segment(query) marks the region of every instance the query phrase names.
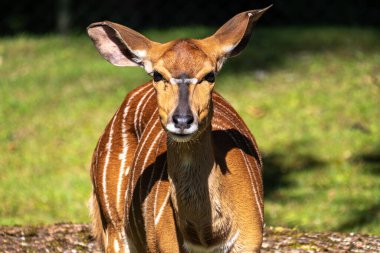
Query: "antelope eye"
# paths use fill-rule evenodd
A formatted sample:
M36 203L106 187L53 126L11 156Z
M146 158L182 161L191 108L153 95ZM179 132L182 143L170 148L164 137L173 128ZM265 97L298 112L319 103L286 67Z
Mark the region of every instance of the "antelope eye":
M158 82L162 80L163 80L163 76L159 73L156 71L154 71L153 74L153 78L154 82Z
M211 83L215 82L215 73L213 72L211 72L207 74L204 78L205 81L206 79L206 81Z

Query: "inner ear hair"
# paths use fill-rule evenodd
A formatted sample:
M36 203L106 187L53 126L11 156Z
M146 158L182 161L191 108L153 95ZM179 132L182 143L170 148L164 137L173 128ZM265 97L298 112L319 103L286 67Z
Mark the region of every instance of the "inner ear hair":
M141 34L129 28L122 25L107 21L91 24L87 29L88 34L92 40L99 53L109 62L117 66L140 66L145 68L148 73L151 71L151 65L148 51L153 42L148 39Z
M127 58L135 63L140 66L142 65L142 60L138 58L139 57L134 54L133 54L131 50L130 50L125 42L118 32L114 29L110 27L106 26L103 27L103 28L111 41L117 46L122 54Z

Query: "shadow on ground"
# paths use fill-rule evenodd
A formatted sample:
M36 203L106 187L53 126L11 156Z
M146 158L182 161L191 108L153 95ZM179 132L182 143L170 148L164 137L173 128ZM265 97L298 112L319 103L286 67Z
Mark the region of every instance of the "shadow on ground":
M285 188L297 187L292 179L293 174L302 172L316 170L322 170L327 166L326 162L315 156L308 154L301 154L300 151L305 143L294 143L284 148L282 152L278 151L269 152L263 155L264 169L264 175L263 173L265 199L275 201L283 201L284 196L279 193ZM350 210L350 213L342 214L348 218L333 229L337 231L360 231L360 228L377 223L380 218L380 203L379 198L371 201L365 208L361 208L359 204ZM350 162L359 164L361 169L362 173L368 173L372 176L380 178L380 152L378 149L371 152L361 154L357 156ZM291 154L284 152L291 150ZM358 185L357 187L366 187ZM372 189L375 191L380 189Z
M293 187L294 183L290 176L293 173L298 173L304 171L309 171L322 168L325 164L325 162L315 156L308 154L302 154L301 151L303 146L309 144L305 143L295 142L288 145L279 151L273 151L263 154L264 174L263 172L264 189L265 199L271 199L276 200L278 197L278 192L283 188ZM287 153L287 151L292 150L291 154Z
M297 155L292 158L293 162L283 162L289 159L286 154L274 152L266 154L263 158L264 168L263 180L264 182L264 193L266 199L276 199L277 192L282 188L292 187L293 183L289 175L291 173L314 170L323 166L324 162L315 157L308 155Z
M378 149L371 151L373 152L364 153L360 155L355 158L355 162L360 163L364 166L366 172L375 175L380 176L380 148L376 148Z
M380 203L375 203L367 208L360 210L353 211L350 218L345 222L339 225L336 229L338 231L354 231L360 228L378 221L380 218Z
M373 203L366 208L362 209L359 208L351 211L350 218L345 222L335 229L339 231L351 231L359 229L362 227L378 222L380 219L380 198L373 200ZM361 154L355 157L352 162L359 164L363 168L363 172L371 175L372 176L377 177L380 181L380 148L378 148L369 152ZM380 191L380 189L372 189L375 191Z

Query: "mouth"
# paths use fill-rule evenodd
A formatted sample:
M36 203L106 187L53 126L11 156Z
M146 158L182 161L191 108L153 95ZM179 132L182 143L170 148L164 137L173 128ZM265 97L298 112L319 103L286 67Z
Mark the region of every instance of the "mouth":
M187 142L191 140L193 135L193 133L175 133L168 131L168 136L173 140L177 142Z
M165 127L169 137L173 140L177 142L186 142L191 140L198 129L198 125L197 124L193 124L190 128L184 129L180 129L175 127L173 123L169 123Z

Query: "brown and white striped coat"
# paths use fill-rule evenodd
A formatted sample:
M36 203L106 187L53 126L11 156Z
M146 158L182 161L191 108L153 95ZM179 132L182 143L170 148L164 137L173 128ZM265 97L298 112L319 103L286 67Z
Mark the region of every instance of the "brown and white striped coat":
M263 222L263 191L261 174L262 162L254 139L246 125L234 109L214 90L214 74L219 71L225 58L238 54L248 41L253 24L265 10L254 10L237 15L211 36L203 40L178 40L162 44L151 41L131 29L109 22L95 23L88 28L88 32L102 56L112 63L119 66L139 65L154 76L154 80L139 87L129 93L111 120L99 140L94 153L91 170L93 189L91 204L94 234L106 252L258 252L261 246Z

